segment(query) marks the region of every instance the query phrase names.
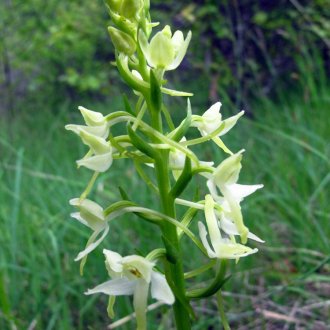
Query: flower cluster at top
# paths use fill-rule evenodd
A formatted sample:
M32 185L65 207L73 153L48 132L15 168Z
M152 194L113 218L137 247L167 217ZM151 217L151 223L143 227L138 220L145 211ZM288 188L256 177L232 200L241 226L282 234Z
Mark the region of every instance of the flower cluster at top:
M249 230L244 223L240 204L243 199L262 187L262 185L243 185L238 183L244 149L234 153L222 142L222 137L234 127L244 111L226 119L222 118L220 111L221 102L214 104L201 116L192 114L189 98L187 104L187 114L180 124L175 126L167 109L162 102L162 94L168 94L172 96L191 96L191 94L166 88L165 72L177 68L185 56L191 37L190 31L185 38L181 31L176 31L173 35L169 25L150 38L153 27L159 25L150 21L149 0L107 0L110 16L115 26L107 28L116 51L116 65L123 80L132 88L138 100L133 110L126 98L122 110L105 115L79 106L85 125L70 124L65 127L79 136L82 141L89 149L84 157L76 162L79 167L84 167L94 172L91 182L80 198L74 198L69 202L78 210L70 215L93 232L85 248L77 256L75 260L81 260L81 272L88 254L95 250L107 235L112 221L127 213L133 213L143 220L153 223L161 228L164 222L176 227L176 232L179 239L184 235L188 236L208 259L238 259L257 252L256 248L246 246L248 239L264 242ZM103 293L109 295L109 315L113 316L114 297L122 295L132 295L139 330L146 328L146 310L149 287L153 298L171 306L178 297L174 283L169 283L159 267L155 268L156 260L167 258L169 254L166 246L150 252L147 256L132 255L123 257L117 252L104 249L106 268L111 279L86 292L86 294ZM113 164L124 158L129 158L133 160L141 179L159 195L164 194L164 185L157 184L149 174L153 167L157 171L161 164L173 174L165 192L177 207L186 207L187 211L183 219L176 219L175 216L139 205L127 197L104 208L87 197L99 173L108 171ZM216 167L213 162L201 161L190 146L212 141L225 152L226 158ZM180 196L195 175L201 175L205 180L205 187L208 192L201 201L197 202L181 199ZM204 220L198 222L199 238L189 228L194 216L192 211L202 211ZM127 130L125 134L116 136L112 135L112 126L125 123ZM201 136L193 139L186 138L189 129L197 129Z

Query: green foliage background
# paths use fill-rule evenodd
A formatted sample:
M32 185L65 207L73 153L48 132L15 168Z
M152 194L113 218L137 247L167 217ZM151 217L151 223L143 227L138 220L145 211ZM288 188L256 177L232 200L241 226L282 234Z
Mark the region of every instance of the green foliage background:
M181 81L194 81L197 74L199 79L204 81L205 91L212 101L222 98L240 105L243 99L245 108L252 97L273 96L283 88L296 89L305 84L306 76L313 74L319 80L324 80L329 71L330 0L300 1L295 0L265 1L229 1L203 0L191 2L186 0L178 1L170 0L165 2L154 0L151 8L154 20L186 31L191 29L194 35L187 59L181 69ZM0 3L0 28L1 34L0 53L2 62L0 80L2 103L2 110L18 110L27 102L34 102L39 105L45 101L49 104L58 105L64 102L76 103L88 99L104 100L116 94L117 83L113 84L115 70L110 69L109 63L113 58L112 49L106 29L108 18L102 1L79 1L5 0Z

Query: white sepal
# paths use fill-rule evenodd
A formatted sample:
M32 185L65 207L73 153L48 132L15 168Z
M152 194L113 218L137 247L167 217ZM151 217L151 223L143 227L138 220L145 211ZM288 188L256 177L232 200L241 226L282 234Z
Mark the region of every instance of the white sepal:
M175 299L175 298L166 280L165 276L155 271L153 271L151 275L151 294L153 298L170 305L174 303Z

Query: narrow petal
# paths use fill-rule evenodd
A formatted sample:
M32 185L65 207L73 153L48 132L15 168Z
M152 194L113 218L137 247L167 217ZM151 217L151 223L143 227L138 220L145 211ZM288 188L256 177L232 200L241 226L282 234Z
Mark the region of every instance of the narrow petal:
M99 239L93 242L89 245L82 251L79 253L75 259L75 261L79 261L80 260L90 253L92 251L101 243L108 233L109 231L109 226L107 225L104 230L103 233ZM95 237L99 234L100 234L100 232L97 232L92 234L96 234Z
M75 213L71 213L70 216L75 219L79 221L81 223L90 228L90 227L87 221L84 220L81 216L79 212L73 212Z
M173 70L177 68L179 66L183 59L187 51L191 38L191 31L189 31L187 36L184 42L179 49L178 53L173 62L168 66L167 66L166 70Z
M205 216L210 237L211 243L218 241L221 239L221 235L214 209L214 201L211 196L212 195L206 195L205 200L205 209L204 207L205 212Z
M184 37L182 32L183 31L177 30L172 37L172 43L174 47L175 53L176 54L177 54L181 46L184 42Z
M136 283L133 300L134 309L136 314L137 326L137 330L146 330L147 327L146 318L147 300L149 288L149 284L142 279L136 281Z
M228 203L229 204L231 217L235 224L241 237L243 245L244 244L246 244L247 240L247 236L249 232L248 228L244 225L243 218L240 205L238 200L231 194L230 190L226 189L224 186L223 191L224 196Z
M104 172L108 170L112 164L113 158L112 159L112 154L111 152L100 155L98 155L85 158L76 161L78 166L83 166L91 170L98 172Z
M126 278L120 278L112 280L103 283L99 285L92 289L88 289L86 293L84 294L89 295L97 293L103 293L111 296L132 295L134 292L136 285L136 281L131 281Z
M240 201L247 196L251 195L253 193L257 190L263 188L263 184L253 185L247 185L235 184L231 184L233 185L228 185L228 189L230 190L231 194L235 196L235 198L239 200Z
M151 275L151 294L153 298L170 305L174 304L175 298L166 280L165 276L157 272L153 271Z
M234 127L239 118L244 115L244 113L246 112L242 111L237 114L237 115L230 117L225 120L224 121L225 125L223 130L221 132L219 136L221 136L227 133L230 129Z
M205 225L201 222L198 222L199 234L202 242L207 252L209 257L212 258L216 258L216 254L215 253L211 248L207 240L207 233Z
M221 217L220 226L223 231L228 235L239 235L239 233L235 224L236 223L234 223L223 215ZM258 242L263 243L265 242L257 236L256 235L249 231L248 235L247 237Z
M80 135L80 132L83 131L96 136L104 138L107 138L109 134L109 129L107 125L106 124L99 126L90 126L78 125L70 124L65 126L65 129L73 131L75 134Z

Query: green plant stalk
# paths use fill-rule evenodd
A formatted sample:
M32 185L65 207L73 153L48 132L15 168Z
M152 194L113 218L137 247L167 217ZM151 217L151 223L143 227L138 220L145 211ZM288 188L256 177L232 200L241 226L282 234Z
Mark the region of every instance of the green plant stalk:
M164 223L162 229L162 233L170 242L176 251L178 256L175 265L166 260L165 271L166 278L168 278L169 282L174 284L177 291L179 291L181 296L185 296L185 291L183 265L181 255L181 251L176 226L170 223ZM173 197L170 194L170 185L168 165L168 151L162 151L162 161L155 163L155 167L160 196L161 208L163 213L171 217L175 218L175 206ZM182 330L191 329L191 324L189 315L186 309L177 298L173 306L177 330Z
M171 263L167 260L165 260L165 275L169 283L172 283L180 294L181 297L185 297L184 273L178 234L176 226L166 222L162 227L162 234L172 245L172 246L176 251L178 257L175 264ZM174 218L176 217L174 197L170 193L171 189L170 178L170 172L168 166L169 150L162 150L160 153L160 157L155 160L155 169L157 182L159 191L161 211L166 215ZM176 325L177 330L187 330L191 329L191 323L189 314L187 310L180 300L177 297L173 306ZM161 112L153 108L152 102L146 98L151 114L151 124L153 128L161 132L162 132L162 125Z

